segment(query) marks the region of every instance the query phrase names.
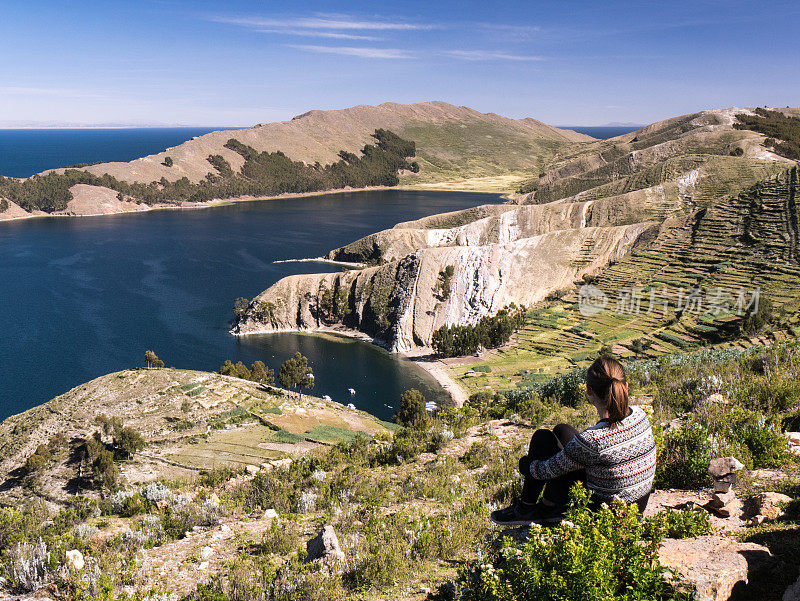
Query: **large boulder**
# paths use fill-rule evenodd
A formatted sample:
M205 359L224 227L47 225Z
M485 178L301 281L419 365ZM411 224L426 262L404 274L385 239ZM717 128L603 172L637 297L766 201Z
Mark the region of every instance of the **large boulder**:
M739 543L732 538L717 536L702 536L702 537L682 539L665 539L659 549L659 558L662 564L674 571L677 579L682 585L695 590L697 601L729 601L734 589L746 585L749 571L756 565L761 564L772 556L766 547L752 543Z
M345 554L342 550L335 532L333 526L327 524L318 535L307 542L307 561L311 561L320 560L326 562L333 561L343 562L345 558Z

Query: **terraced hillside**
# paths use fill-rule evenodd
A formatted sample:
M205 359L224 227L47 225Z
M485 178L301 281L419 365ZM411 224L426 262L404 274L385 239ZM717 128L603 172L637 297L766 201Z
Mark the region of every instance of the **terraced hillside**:
M666 221L659 236L645 248L638 249L588 280L604 296L606 309L594 315L581 314L577 286L564 295L529 311L527 326L517 335L516 344L470 362L456 361L451 370L467 390L476 391L488 386L505 388L543 379L556 372L587 362L606 344L617 355L627 358L675 353L709 345L746 347L800 335L800 256L797 249L797 210L798 171L796 167L767 179L734 197L682 218ZM740 333L741 313L746 314L757 289L762 307L769 307L773 323L762 332Z
M401 224L330 252L328 259L374 265L344 274L307 275L284 279L258 297L237 325L237 333L344 326L366 332L399 352L430 345L433 332L443 325L473 323L511 303L531 306L575 288L575 283L597 279L600 290L615 302L621 288L637 287L636 294L648 294L660 284L667 285L674 305L681 289L701 288L699 295L720 287L735 295L746 281L751 289L762 283L765 296L780 306L788 305L796 260L792 256L795 216L793 162L778 156L765 146L763 134L734 128L735 115L748 109L728 109L695 114L660 122L618 138L586 144L557 156L538 179L526 183L513 204L480 207ZM566 356L567 365L595 353L603 340L627 340L662 327L675 316L651 314L648 319L609 315L596 328L549 319L539 333L523 332L544 356ZM652 348L666 352L706 340L727 338L738 317L719 311L711 322L703 315L692 321L689 313L663 331ZM778 257L788 257L790 266L776 270L767 267ZM442 294L442 279L448 271L447 294Z
M348 409L339 404L304 395L302 399L278 389L263 387L253 382L212 373L171 369L126 370L95 379L27 412L10 417L0 424L0 498L24 494L22 487L23 466L39 445L46 445L56 436L69 442L47 468L39 483L39 492L47 498L62 499L68 494L91 487L80 458L81 441L88 439L101 428L93 421L101 414L118 417L143 435L146 448L123 466L123 475L129 483L146 482L160 478L194 477L202 470L224 467L239 469L254 467L309 451L328 444L351 439L361 432L371 436L393 427L363 412Z

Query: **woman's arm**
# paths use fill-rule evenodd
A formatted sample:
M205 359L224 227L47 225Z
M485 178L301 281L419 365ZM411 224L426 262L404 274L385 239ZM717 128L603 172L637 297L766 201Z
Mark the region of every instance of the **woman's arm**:
M593 463L593 459L597 454L588 437L583 434L577 434L566 444L565 448L549 459L538 461L532 461L530 467L530 475L537 480L548 480L556 478L570 472L580 470Z

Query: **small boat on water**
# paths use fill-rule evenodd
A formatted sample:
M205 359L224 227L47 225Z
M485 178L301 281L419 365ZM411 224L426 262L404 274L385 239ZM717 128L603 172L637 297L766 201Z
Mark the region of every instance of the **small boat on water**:
M354 404L350 403L347 406L347 408L355 410L356 408L356 406Z
M352 388L349 388L349 393L354 396L356 394L356 390Z
M328 401L332 401L332 398L328 395L323 395L323 400Z

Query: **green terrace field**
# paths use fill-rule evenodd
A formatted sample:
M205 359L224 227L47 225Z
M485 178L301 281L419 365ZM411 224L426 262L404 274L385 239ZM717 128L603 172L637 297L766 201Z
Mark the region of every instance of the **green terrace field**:
M797 261L797 210L793 200L797 185L797 170L767 180L734 198L719 202L689 218L667 221L657 239L645 249L635 251L612 264L600 274L586 278L606 299L605 309L587 317L579 311L578 287L528 312L526 324L510 346L488 353L479 361L451 362L451 370L469 393L488 388L499 389L526 385L577 365L591 361L605 344L619 357L654 356L692 350L706 346L748 346L800 335L800 266ZM747 314L757 290L763 319L771 321L759 334L739 334L740 313Z

